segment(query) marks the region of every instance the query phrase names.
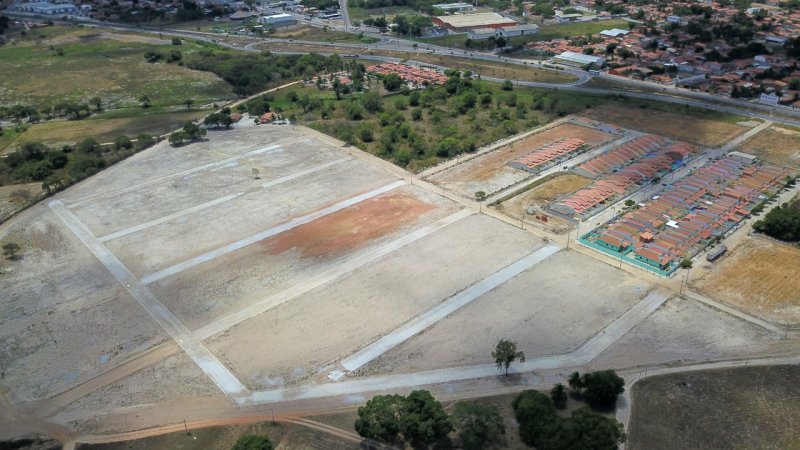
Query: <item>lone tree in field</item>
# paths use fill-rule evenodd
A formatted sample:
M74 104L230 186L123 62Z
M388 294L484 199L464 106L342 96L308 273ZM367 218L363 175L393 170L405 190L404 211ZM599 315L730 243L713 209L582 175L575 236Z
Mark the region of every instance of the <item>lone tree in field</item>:
M507 376L510 365L515 361L519 360L521 362L525 362L525 356L523 352L517 350L517 343L506 339L501 339L498 343L495 350L491 353L499 370L505 368L505 375Z
M239 438L231 449L232 450L273 450L274 447L270 440L266 437L258 435L244 435Z
M149 108L151 105L151 100L149 96L145 94L142 94L138 99L142 106L142 108Z
M251 173L255 180L256 178L256 180L260 179L260 172L258 168L253 167L252 169L251 167Z
M94 105L96 111L99 112L102 110L102 100L100 97L96 96L92 97L89 101L90 104Z
M12 243L7 243L2 246L3 251L3 255L9 260L13 260L17 258L17 254L21 248L19 244L11 242Z

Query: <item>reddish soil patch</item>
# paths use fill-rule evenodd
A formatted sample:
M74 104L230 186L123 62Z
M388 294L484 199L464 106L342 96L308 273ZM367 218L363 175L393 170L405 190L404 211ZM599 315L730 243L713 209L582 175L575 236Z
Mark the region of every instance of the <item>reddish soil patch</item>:
M316 257L330 255L352 250L371 240L378 238L415 221L422 215L436 208L433 204L423 202L410 195L404 194L393 194L370 199L353 206L292 229L265 241L270 254L279 254L288 250L297 249L303 257Z

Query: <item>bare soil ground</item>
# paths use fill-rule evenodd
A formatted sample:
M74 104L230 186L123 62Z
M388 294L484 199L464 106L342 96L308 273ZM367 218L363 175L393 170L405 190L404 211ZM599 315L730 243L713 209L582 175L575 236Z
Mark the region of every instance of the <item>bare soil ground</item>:
M226 449L231 448L240 436L254 434L268 437L277 449L341 450L350 449L358 446L352 442L325 432L312 429L299 425L284 423L273 424L269 422L204 428L191 431L191 436L184 432L178 432L139 440L95 445L83 444L76 448L83 450L193 450Z
M738 150L756 155L765 160L771 162L781 165L795 167L800 167L800 131L790 129L776 126L773 126L757 134L740 146Z
M748 129L731 123L652 109L644 109L632 106L628 107L618 104L612 105L600 105L582 113L583 115L627 128L687 141L710 147L719 147Z
M0 361L3 385L7 387L12 401L21 403L47 398L58 392L83 382L115 366L132 355L145 350L165 340L166 336L148 315L82 244L61 223L48 209L38 207L24 220L0 227L0 243L15 242L23 247L16 261L2 261L5 273L0 276Z
M645 379L635 386L632 393L633 405L627 448L634 450L689 449L795 449L800 448L800 435L796 432L800 424L800 392L797 388L797 381L800 376L800 368L796 366L769 366L707 371L662 376Z
M796 354L797 344L772 333L694 301L675 298L665 303L662 307L596 358L595 362L604 367L629 367L634 360L637 365L650 365L694 362L760 355L775 354Z
M778 323L800 323L800 277L797 272L800 265L800 249L759 237L752 237L745 240L721 259L707 275L695 282L697 289L704 294L716 299L725 301L753 314Z
M454 212L458 209L453 203L410 186L380 197L366 205L346 209L325 219L329 224L339 227L339 235L319 236L312 242L297 242L298 238L317 226L314 222L275 236L153 284L152 289L168 308L191 329L195 329L222 315L227 314L284 290L351 259L358 258L376 245L402 236L415 227L430 223ZM416 210L400 214L399 222L380 223L370 216L385 198L398 194L402 196L413 196ZM349 219L362 223L363 228L347 230L343 228ZM383 218L390 219L392 214L385 210Z
M500 338L513 339L528 358L570 352L621 315L647 294L651 286L617 269L575 252L561 251L486 294L442 321L375 360L362 370L363 374L404 373L455 366L492 363L491 351ZM570 268L581 267L580 283L574 283Z
M17 212L34 203L45 196L45 192L41 187L41 183L31 183L16 185L4 186L0 186L0 223L1 223Z
M318 289L240 324L207 342L208 347L237 374L245 385L255 389L295 383L323 370L479 280L512 263L544 244L540 239L510 226L484 216L472 216L444 228L393 253L389 256L324 288ZM242 343L270 341L268 346L253 346Z
M490 194L515 183L530 177L530 173L506 165L507 162L543 146L565 138L582 138L588 146L595 147L611 140L611 136L606 133L582 126L571 124L564 124L559 126L525 138L506 146L439 173L429 178L431 182L470 198L474 196L475 192L480 191Z

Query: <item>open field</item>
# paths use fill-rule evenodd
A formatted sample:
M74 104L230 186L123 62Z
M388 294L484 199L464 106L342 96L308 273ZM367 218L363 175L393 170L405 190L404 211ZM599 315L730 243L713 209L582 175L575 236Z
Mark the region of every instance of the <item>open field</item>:
M758 133L739 147L738 150L756 155L765 160L771 162L781 165L795 167L800 167L800 131L792 129L777 126L773 126Z
M297 24L291 26L276 28L274 32L270 33L268 37L277 38L284 38L314 41L334 42L371 43L377 42L378 39L368 36L360 36L357 34L328 30L303 24Z
M582 176L570 173L558 174L533 188L513 197L497 206L498 210L516 218L522 218L523 214L527 214L526 209L530 206L534 206L539 208L543 208L561 196L574 192L590 184L592 180Z
M151 98L153 106L180 106L188 98L194 98L196 105L232 99L230 86L214 74L187 69L176 64L148 64L142 56L148 50L170 51L174 49L189 54L203 48L187 40L180 46L173 46L169 41L123 34L97 32L93 30L74 27L51 27L37 30L17 45L0 47L0 71L6 75L0 81L0 102L9 103L21 102L39 108L50 106L62 100L85 101L94 96L102 97L106 109L137 105L139 95L146 94ZM64 52L63 57L55 52L51 47Z
M606 367L622 367L629 366L631 361L636 361L640 366L679 364L711 360L720 360L738 357L795 354L794 345L780 336L732 316L727 315L693 300L686 300L678 297L671 299L652 315L624 336L596 358L595 362Z
M627 447L632 450L691 449L800 449L800 436L796 433L800 422L800 391L796 388L800 370L797 366L769 366L695 372L647 378L636 385L632 393L633 406Z
M491 353L497 341L503 337L518 342L518 348L529 358L570 352L621 315L647 294L651 286L617 269L575 252L561 251L484 295L432 327L390 351L363 368L361 374L407 373L445 367L493 363ZM581 267L581 283L573 283L570 268Z
M8 219L10 216L32 204L44 197L45 192L41 187L41 183L28 183L28 184L5 186L0 186L0 223Z
M540 239L492 219L474 215L402 249L362 270L321 290L317 290L236 326L207 344L250 387L261 388L297 382L321 371L412 318L422 313L473 283L510 264L543 245ZM271 346L259 348L242 347L240 343L256 341L269 338ZM427 280L412 286L407 283L408 279ZM467 265L455 265L455 261L473 261ZM459 246L468 239L474 241L470 246Z
M252 424L250 420L239 420L239 424L235 424L224 426L203 428L192 430L189 436L184 431L144 439L105 444L82 444L76 447L80 450L191 450L226 449L231 448L240 436L252 434L267 436L276 448L319 450L343 450L357 448L358 444L326 432L290 423L280 423L274 424L268 421Z
M611 136L606 133L586 127L567 123L556 127L524 138L432 176L428 179L436 184L466 197L472 198L477 191L483 191L488 195L532 176L532 174L506 165L507 162L524 155L545 145L567 138L579 138L584 140L589 147L596 147L611 140Z
M47 398L60 391L80 383L115 366L129 357L164 341L166 336L82 244L60 225L58 218L41 206L33 222L19 222L0 230L0 243L16 242L23 248L17 261L3 261L6 273L2 275L2 301L0 305L0 364L4 386L8 387L9 397L16 402L25 402Z
M121 135L126 135L133 139L140 134L161 135L179 128L184 122L197 119L207 114L208 110L196 110L189 112L167 112L154 114L140 115L135 117L111 118L94 117L78 121L54 121L30 125L27 130L12 141L7 143L5 149L0 149L0 153L7 153L27 143L40 142L50 146L57 147L68 144L75 144L87 138L92 138L101 143L111 142Z
M710 147L718 147L729 141L736 136L746 131L746 128L739 126L735 124L737 116L724 113L714 113L703 110L705 117L698 117L696 110L688 109L682 113L678 108L669 108L675 111L664 111L651 107L644 109L638 106L615 103L595 107L583 113L583 115L627 128L687 141ZM719 115L719 121L714 115Z
M750 237L728 252L705 277L694 282L699 291L713 298L725 301L753 314L774 322L794 324L800 322L800 278L797 271L800 266L800 249L759 237Z

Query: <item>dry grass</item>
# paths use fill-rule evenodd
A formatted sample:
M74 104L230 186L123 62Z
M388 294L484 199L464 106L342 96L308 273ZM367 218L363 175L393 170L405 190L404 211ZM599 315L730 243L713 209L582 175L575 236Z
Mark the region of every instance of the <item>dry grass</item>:
M9 144L5 150L0 149L0 152L6 153L22 145L32 142L40 142L54 146L77 143L86 138L93 138L101 143L113 141L117 137L124 134L133 137L141 133L146 133L154 135L165 133L180 127L180 124L188 120L194 120L204 115L204 111L194 111L177 113L112 119L90 119L78 121L64 121L50 122L33 125Z
M773 321L784 323L800 323L800 277L797 272L800 265L800 249L795 248L763 238L752 238L746 240L725 256L709 274L695 282L699 291L711 297L726 301L736 306Z
M559 175L530 190L526 191L499 205L497 209L509 215L516 217L522 217L522 214L528 206L535 205L542 208L563 195L575 192L579 189L586 186L592 182L590 178L568 173Z
M800 421L800 391L796 386L800 371L797 366L773 366L697 372L656 377L643 380L635 386L632 393L633 405L627 448L634 450L689 449L800 449L800 436L797 432Z
M782 165L796 167L800 167L800 131L792 130L785 128L774 126L759 133L740 146L739 150L756 155L767 161Z
M0 223L6 220L12 215L42 198L45 194L41 187L41 183L33 183L5 186L0 186Z
M674 112L661 111L651 108L644 109L634 106L626 106L618 103L597 106L584 113L586 116L623 127L696 143L705 146L718 147L747 130L735 124Z

